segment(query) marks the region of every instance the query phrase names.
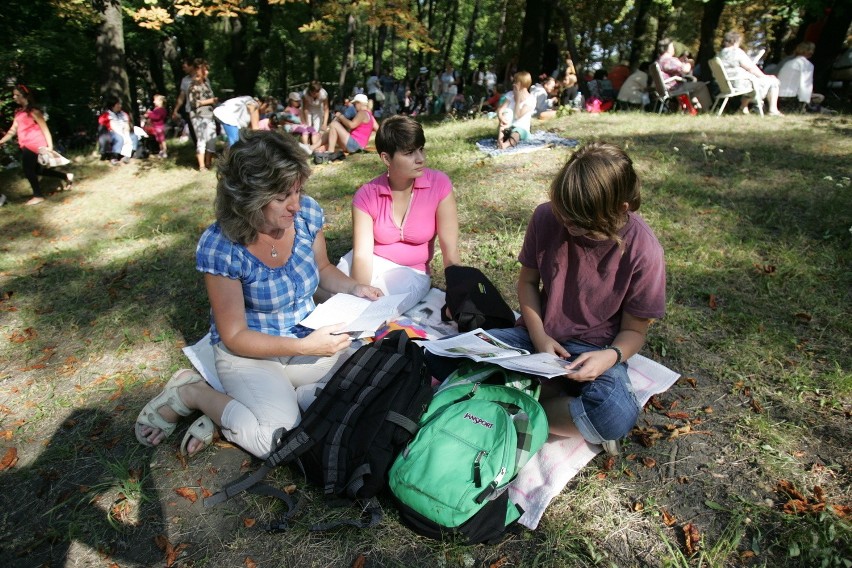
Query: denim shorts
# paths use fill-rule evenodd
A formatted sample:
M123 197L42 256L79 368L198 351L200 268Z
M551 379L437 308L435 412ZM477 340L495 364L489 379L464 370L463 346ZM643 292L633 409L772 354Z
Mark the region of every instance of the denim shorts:
M627 364L623 362L606 371L593 381L573 381L565 377L541 380L558 380L564 383L565 400L574 423L586 441L596 444L609 440L618 440L626 436L636 423L641 409L637 401L627 373ZM488 330L488 333L507 344L534 352L535 350L525 327ZM443 379L459 365L461 359L438 357L427 352L426 356L428 368L436 378ZM570 360L583 353L600 349L600 347L580 341L569 341L561 344L571 355Z
M348 153L356 153L363 150L362 146L351 136L347 140L346 145L346 149Z

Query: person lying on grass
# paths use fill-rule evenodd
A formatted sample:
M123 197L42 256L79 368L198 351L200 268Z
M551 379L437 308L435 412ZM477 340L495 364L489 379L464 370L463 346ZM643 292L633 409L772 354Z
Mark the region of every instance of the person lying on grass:
M538 206L532 214L518 259L522 263L517 287L521 316L514 328L489 330L499 341L534 352L550 353L566 359L565 376L544 381L541 396L552 434L568 437L582 436L588 443L601 444L608 453L618 453L618 441L631 430L641 412L628 377L626 361L642 348L651 320L665 315L665 266L662 247L644 220L636 212L640 206L640 183L629 157L615 145L594 142L575 152L551 183L550 201ZM426 355L434 377L444 378L460 360Z
M297 325L316 307L312 297L317 287L376 300L382 293L379 289L357 283L329 262L323 230L324 216L322 208L302 190L310 174L304 151L291 136L270 131L249 131L227 151L226 160L220 165L215 207L217 220L201 236L196 253L197 270L202 271L211 306L211 336L218 377L225 392L216 391L192 369L177 371L162 391L143 408L134 427L139 443L155 447L173 433L180 418L200 411L203 415L192 424L181 444L181 452L191 456L211 443L215 424L221 426L224 437L261 459L275 449L279 435L300 423L300 402L306 408L316 389L354 352L349 334L335 334L343 325L326 326L313 331Z

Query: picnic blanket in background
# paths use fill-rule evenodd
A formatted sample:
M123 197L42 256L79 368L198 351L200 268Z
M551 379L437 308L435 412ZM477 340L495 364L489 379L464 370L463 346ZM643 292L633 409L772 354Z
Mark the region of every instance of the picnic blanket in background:
M501 150L497 148L497 144L496 137L484 139L476 142L477 149L493 157L499 155L535 152L540 150L557 146L568 147L574 147L578 145L579 141L575 139L564 138L554 133L545 131L537 131L530 134L528 139L519 143L517 146L508 148Z
M509 489L511 499L526 511L518 522L531 529L537 527L548 505L565 487L568 482L603 448L588 443L581 438L566 438L551 436L542 448L522 470ZM445 297L444 292L433 288L422 301L405 313L399 322L399 327L411 329L414 334L434 340L458 331L452 322L442 322L440 313ZM640 404L644 405L653 395L664 392L676 382L681 375L641 355L635 355L628 360L629 369L628 373ZM183 351L193 365L211 385L219 391L223 390L217 376L209 333L194 345L185 347Z

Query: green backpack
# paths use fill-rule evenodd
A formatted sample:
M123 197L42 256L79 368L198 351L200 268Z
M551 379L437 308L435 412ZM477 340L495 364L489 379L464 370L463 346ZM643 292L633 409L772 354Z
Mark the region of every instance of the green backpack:
M416 436L396 459L389 473L389 486L396 500L402 521L418 533L433 538L456 537L470 544L497 541L502 537L507 526L517 520L523 512L520 507L509 501L507 487L548 437L548 425L544 411L534 396L508 384L515 384L537 395L537 381L494 365L480 364L454 372L437 392L420 422L420 428Z

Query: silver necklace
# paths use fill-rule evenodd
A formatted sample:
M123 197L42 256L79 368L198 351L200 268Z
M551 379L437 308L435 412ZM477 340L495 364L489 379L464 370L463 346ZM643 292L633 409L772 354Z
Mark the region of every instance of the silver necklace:
M270 256L274 259L276 259L279 255L279 254L275 246L274 242L269 242L271 249ZM283 231L279 230L279 236L276 238L280 238Z

